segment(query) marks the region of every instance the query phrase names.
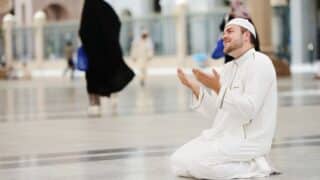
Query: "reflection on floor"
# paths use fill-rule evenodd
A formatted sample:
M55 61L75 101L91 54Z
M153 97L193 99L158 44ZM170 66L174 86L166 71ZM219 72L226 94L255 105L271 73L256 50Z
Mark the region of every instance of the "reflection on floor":
M111 101L103 98L103 115L99 118L88 118L86 112L88 102L85 89L85 83L83 79L77 79L73 81L62 79L39 79L31 81L0 81L0 180L70 180L103 180L107 179L130 180L159 180L184 179L174 177L170 170L168 157L176 148L199 134L202 130L210 126L210 121L189 110L190 92L177 83L176 76L154 76L149 78L145 88L140 87L138 82L134 81L123 91L119 95L117 109L112 111ZM286 180L315 180L320 179L318 168L320 161L320 120L320 81L313 80L312 75L304 74L302 75L295 75L291 78L279 79L278 84L279 93L278 126L272 150L270 155L276 167L281 171L282 175L270 177L265 179Z

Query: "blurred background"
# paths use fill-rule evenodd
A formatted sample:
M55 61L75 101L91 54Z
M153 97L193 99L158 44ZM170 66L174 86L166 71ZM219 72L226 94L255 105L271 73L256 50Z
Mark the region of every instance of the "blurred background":
M142 28L147 28L153 40L156 59L160 62L155 67L167 64L174 66L178 64L188 64L188 57L197 53L210 54L214 48L220 34L219 27L221 21L229 10L230 0L180 0L176 1L168 0L109 0L121 18L122 23L121 36L121 43L124 55L128 56L133 39L138 36ZM1 20L0 47L1 61L16 64L17 68L27 62L33 70L46 70L61 69L64 65L64 45L70 41L77 47L80 43L78 36L79 21L84 0L13 0L9 11L3 14ZM320 56L320 2L316 0L267 0L261 1L247 0L244 1L257 28L261 41L262 51L274 55L275 59L285 61L292 70L315 71L314 64Z
M107 179L120 180L186 180L182 178L177 178L171 173L169 156L178 147L200 134L202 130L212 126L212 121L190 110L191 92L180 84L176 76L176 67L184 67L189 74L192 67L206 68L213 67L219 68L224 62L223 58L212 60L211 55L221 34L219 27L223 19L230 11L230 0L108 0L117 12L122 22L120 40L125 60L135 71L137 68L130 53L132 43L144 29L148 31L152 40L154 55L148 64L148 77L144 86L140 85L136 78L120 93L115 103L109 98L102 99L102 117L87 117L88 100L83 71L69 71L67 61L81 44L78 34L81 13L84 0L0 0L0 166L0 180L103 180ZM278 124L270 155L275 166L281 171L283 175L264 178L268 180L319 180L320 144L320 120L320 0L243 0L257 29L262 51L271 57L278 76ZM64 73L71 73L70 78Z

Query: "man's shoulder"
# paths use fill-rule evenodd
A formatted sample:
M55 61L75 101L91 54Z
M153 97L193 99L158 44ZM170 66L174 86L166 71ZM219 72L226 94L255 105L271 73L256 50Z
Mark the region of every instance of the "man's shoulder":
M264 73L271 74L269 73L275 74L275 69L271 59L269 56L261 52L256 52L255 54L255 58L252 64L252 68L253 68L261 73L266 72Z
M267 55L261 52L257 51L256 50L255 57L255 62L261 64L268 65L266 64L272 65L272 63L271 58Z
M260 51L256 51L256 53L255 53L258 58L261 59L269 59L270 61L270 57L266 54Z

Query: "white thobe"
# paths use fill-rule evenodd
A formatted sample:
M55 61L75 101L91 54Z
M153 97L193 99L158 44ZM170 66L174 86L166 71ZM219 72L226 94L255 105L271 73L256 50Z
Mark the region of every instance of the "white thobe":
M199 97L191 107L213 120L212 128L203 131L201 135L178 149L171 157L172 167L175 174L181 176L189 176L202 179L224 179L241 178L262 177L270 175L273 170L266 158L271 148L272 141L276 125L277 95L277 86L275 70L271 61L267 56L252 49L250 49L240 57L224 65L223 69L220 74L220 78L221 88L218 95L213 91L208 91L201 87Z
M153 44L151 39L149 38L143 39L141 38L134 41L133 41L131 49L131 58L135 60L136 61L135 65L136 64L140 74L139 74L142 79L145 79L147 71L147 66L149 61L150 61L154 54Z

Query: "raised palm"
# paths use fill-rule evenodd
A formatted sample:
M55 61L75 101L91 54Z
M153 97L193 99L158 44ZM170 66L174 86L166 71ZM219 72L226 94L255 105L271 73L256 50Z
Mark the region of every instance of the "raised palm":
M177 74L179 79L182 84L189 88L197 95L199 91L200 86L198 82L194 79L190 78L187 77L185 73L184 73L182 69L178 68L177 70Z
M219 93L220 89L220 77L218 73L213 69L212 72L212 74L208 74L201 71L197 69L193 69L193 73L197 80L203 84L205 86L213 90L217 93Z

